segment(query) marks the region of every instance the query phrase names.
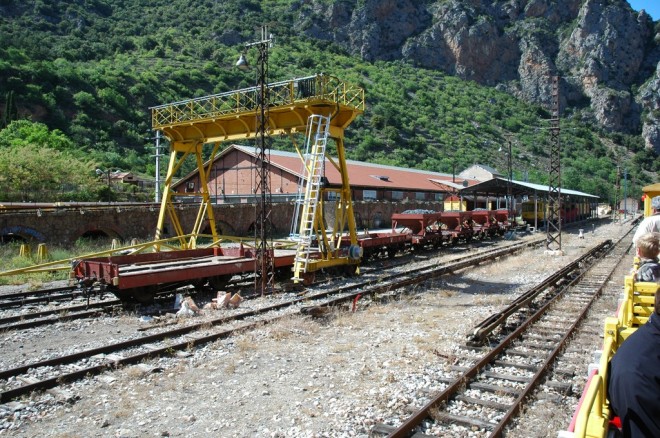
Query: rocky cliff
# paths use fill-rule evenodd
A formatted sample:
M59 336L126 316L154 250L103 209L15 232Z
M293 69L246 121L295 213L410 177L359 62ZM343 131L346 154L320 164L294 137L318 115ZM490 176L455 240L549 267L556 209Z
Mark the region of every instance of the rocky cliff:
M551 76L561 76L560 95L564 114L594 121L607 130L642 134L648 147L660 152L660 22L655 22L644 12L634 12L625 0L448 0L436 1L392 0L304 0L295 5L298 15L297 25L307 36L335 41L368 61L402 59L424 68L438 69L465 79L504 89L526 100L548 106L551 100Z

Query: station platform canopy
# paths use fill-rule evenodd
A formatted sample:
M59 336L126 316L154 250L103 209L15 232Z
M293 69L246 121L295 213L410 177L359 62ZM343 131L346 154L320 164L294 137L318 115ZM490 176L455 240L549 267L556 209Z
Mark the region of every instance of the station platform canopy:
M462 188L459 191L460 195L477 196L506 196L508 193L509 181L505 178L496 177L489 180L481 182L477 184ZM535 196L543 198L547 195L550 186L520 181L511 180L511 194L514 196ZM569 196L595 199L596 200L600 198L598 196L574 190L561 188L561 196Z

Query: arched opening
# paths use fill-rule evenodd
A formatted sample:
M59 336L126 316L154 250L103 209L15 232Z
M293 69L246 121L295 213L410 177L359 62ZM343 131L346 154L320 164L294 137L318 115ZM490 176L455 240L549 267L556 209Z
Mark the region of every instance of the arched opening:
M9 244L39 243L46 241L45 236L38 231L32 228L23 226L12 226L0 229L0 245Z
M205 228L202 230L201 234L211 235L212 233L210 224L207 224ZM224 234L221 225L218 223L216 223L216 230L217 234L221 235Z
M74 246L87 251L105 250L112 244L114 239L121 241L121 237L113 230L107 230L96 228L92 228L84 231L79 236L75 242Z
M102 230L94 229L96 230L89 230L84 233L80 236L80 239L89 240L102 240L109 239L110 237L107 233Z
M26 243L29 241L25 237L19 234L11 233L8 233L0 235L0 245L11 244L21 244Z

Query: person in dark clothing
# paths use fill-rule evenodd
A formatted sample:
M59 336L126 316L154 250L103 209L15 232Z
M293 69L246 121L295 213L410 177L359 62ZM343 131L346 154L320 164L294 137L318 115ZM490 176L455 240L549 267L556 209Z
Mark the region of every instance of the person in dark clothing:
M622 430L624 438L656 438L660 436L660 288L655 294L655 308L647 323L640 327L623 342L611 361L609 374L608 397L614 414L621 419Z

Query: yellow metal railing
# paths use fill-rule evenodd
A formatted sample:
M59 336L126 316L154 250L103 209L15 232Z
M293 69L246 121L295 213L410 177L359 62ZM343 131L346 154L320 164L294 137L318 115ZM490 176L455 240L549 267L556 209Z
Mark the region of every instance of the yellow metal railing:
M601 435L594 435L588 426L598 422L600 429L607 433L607 416L603 416L604 396L603 377L596 373L591 381L582 404L586 409L580 411L577 417L574 435L576 437L592 437Z
M252 87L243 89L152 107L152 124L154 129L181 124L211 120L247 112L254 112L257 106L259 87ZM318 74L318 75L272 83L267 85L268 101L270 107L284 106L316 101L328 101L363 112L365 107L364 89L329 75Z
M607 436L610 411L609 403L606 398L608 377L607 372L609 363L619 347L638 327L646 322L649 316L654 310L654 296L659 286L655 283L647 282L635 282L633 275L627 275L624 282L625 287L622 300L615 317L608 317L605 321L603 349L596 373L584 389L582 402L575 414L574 430L568 430L574 433L574 438L603 438Z

